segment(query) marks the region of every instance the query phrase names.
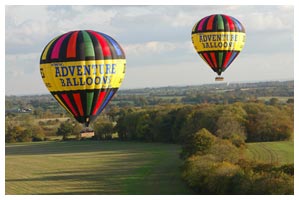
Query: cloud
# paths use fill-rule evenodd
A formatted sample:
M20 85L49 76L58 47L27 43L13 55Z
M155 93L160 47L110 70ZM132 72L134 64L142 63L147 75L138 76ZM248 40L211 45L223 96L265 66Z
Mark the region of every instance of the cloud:
M5 6L5 60L6 87L10 94L16 94L24 91L31 93L47 92L40 78L39 69L39 57L43 49L52 38L71 30L91 29L103 32L113 37L125 49L127 61L127 73L123 87L147 87L167 85L200 84L214 81L215 74L196 53L191 42L191 30L194 24L205 16L217 13L223 13L233 16L238 19L244 24L247 35L247 40L244 49L224 75L232 80L250 80L275 78L284 77L292 77L294 64L294 27L294 6L227 6L223 5L215 6L206 5L176 6L159 6Z
M248 27L256 31L276 31L280 30L285 31L293 30L294 23L293 22L292 18L286 14L277 15L277 13L268 12L266 13L252 13L248 19L243 21L246 25L246 27Z
M26 74L30 74L35 71L39 71L39 64L40 54L38 53L26 53L22 54L6 54L5 59L5 67L6 71L7 79L12 79L20 77L22 75Z
M127 68L126 75L122 86L120 87L125 89L132 88L157 87L162 86L175 86L190 85L206 83L214 80L214 73L206 66L202 66L197 62L192 62L180 62L169 64L162 64L150 65L145 68ZM202 76L203 73L206 76Z
M113 33L117 32L117 29L111 25L113 17L118 13L113 9L109 9L105 7L99 7L96 9L91 6L18 6L6 6L6 30L5 28L6 35L6 51L10 53L15 52L29 51L33 52L35 47L43 48L50 40L56 36L72 30L92 29L96 30L100 30L104 32Z
M97 7L97 9L91 6L73 6L69 7L65 7L65 9L61 9L57 14L56 8L55 10L52 9L48 12L51 17L52 24L54 21L57 28L58 26L59 28L67 31L74 30L91 29L103 27L109 27L109 29L113 30L112 25L111 27L112 20L115 16L117 13L117 11L113 9L107 9L109 8L104 6L102 7Z
M293 54L290 54L282 52L276 52L278 53L264 54L249 54L251 55L241 53L224 73L224 75L228 80L233 81L249 81L254 80L258 81L265 80L263 81L272 80L284 80L289 79L289 80L294 78L294 58Z
M178 46L179 45L174 43L168 42L150 41L148 42L136 44L129 44L124 46L124 48L127 54L131 54L133 56L137 55L150 54L154 54L172 51L176 49Z
M193 47L191 41L183 42L168 42L152 41L148 41L150 42L132 44L124 45L123 46L124 51L126 52L127 66L133 68L143 68L150 67L153 65L170 64L174 64L178 62L185 62L185 61L189 62L194 55L197 59L197 54Z
M294 6L249 6L243 7L245 6L240 6L239 10L235 11L237 17L245 27L246 31L254 33L259 32L280 31L285 32L294 30Z

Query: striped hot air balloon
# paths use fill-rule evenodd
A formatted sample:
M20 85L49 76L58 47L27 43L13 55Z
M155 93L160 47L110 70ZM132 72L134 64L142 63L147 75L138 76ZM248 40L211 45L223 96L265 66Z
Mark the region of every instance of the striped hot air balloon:
M205 17L199 21L195 24L192 30L192 41L195 49L200 56L211 68L215 72L220 76L230 65L239 54L243 48L245 44L246 37L245 30L243 26L238 20L233 17L226 15L220 14L216 14ZM223 77L216 77L216 80L223 80Z
M90 122L96 118L100 114L119 88L124 78L126 65L125 54L120 45L111 37L103 33L90 30L80 30L66 33L55 38L47 44L42 53L40 59L40 72L45 85L58 102L70 113L71 113L78 122L83 123L88 127Z

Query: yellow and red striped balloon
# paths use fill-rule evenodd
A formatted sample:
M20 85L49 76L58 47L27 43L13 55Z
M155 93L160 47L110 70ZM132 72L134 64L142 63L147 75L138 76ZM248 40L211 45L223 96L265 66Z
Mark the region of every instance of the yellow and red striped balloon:
M66 33L55 38L47 44L42 53L40 59L40 70L42 78L47 88L59 103L69 112L73 115L78 122L83 123L87 126L93 120L100 114L119 88L124 78L126 65L125 53L119 44L111 37L103 33L90 30L80 30Z
M238 20L233 17L226 15L220 14L216 14L205 17L199 21L195 24L192 30L192 41L195 49L200 56L211 68L215 72L220 76L222 72L226 70L239 54L243 48L245 44L246 37L245 30L243 26Z

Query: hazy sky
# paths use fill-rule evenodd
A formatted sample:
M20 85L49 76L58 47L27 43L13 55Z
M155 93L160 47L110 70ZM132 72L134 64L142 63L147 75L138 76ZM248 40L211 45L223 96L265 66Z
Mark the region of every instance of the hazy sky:
M247 6L243 5L235 6L162 6L157 6L5 6L5 95L36 94L44 94L48 93L39 72L39 60L41 52L49 41L55 37L71 30L84 30L89 29L103 32L113 37L123 48L126 54L127 62L126 75L121 89L148 87L191 85L209 83L213 83L216 75L196 53L191 42L191 30L194 24L205 16L213 14L227 14L235 17L243 24L246 30L247 39L244 49L223 75L226 81L233 82L279 80L294 79L294 6Z

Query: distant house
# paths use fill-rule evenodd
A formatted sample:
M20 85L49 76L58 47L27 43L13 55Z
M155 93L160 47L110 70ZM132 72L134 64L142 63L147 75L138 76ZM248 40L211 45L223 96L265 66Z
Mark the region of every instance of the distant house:
M5 110L5 113L6 115L10 113L32 113L32 109L28 108L19 108L17 109L11 109Z
M20 113L25 113L32 112L32 109L28 108L19 108L18 111Z

